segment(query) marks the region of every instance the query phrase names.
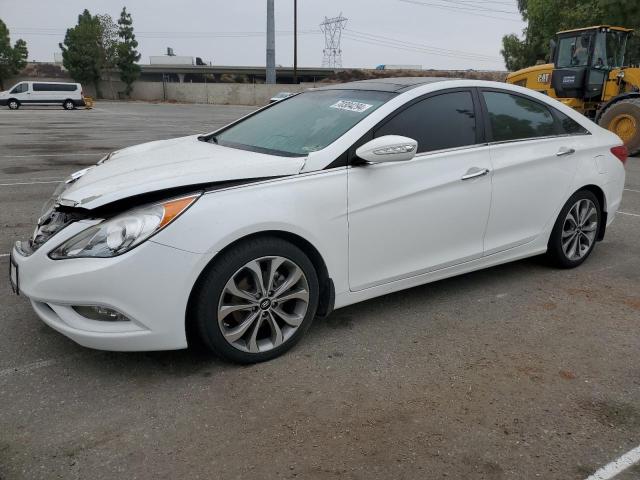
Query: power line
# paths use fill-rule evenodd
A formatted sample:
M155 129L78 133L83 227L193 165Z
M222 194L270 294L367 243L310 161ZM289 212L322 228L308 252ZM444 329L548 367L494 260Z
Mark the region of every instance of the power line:
M510 22L514 22L521 23L521 21L514 18L510 18L500 17L492 15L488 15L481 13L477 10L460 7L448 6L437 4L427 3L414 0L397 0L404 3L414 4L420 6L433 8L437 8L445 10L457 12L470 13L476 16L506 21Z
M154 38L177 39L206 38L237 38L264 37L267 33L263 31L215 32L197 32L189 31L179 32L157 31L138 31L135 35L139 38ZM66 30L55 29L51 28L33 28L27 27L25 28L10 28L12 34L16 34L40 36L65 36ZM320 30L299 30L297 34L306 35L312 35L321 33ZM276 35L293 35L294 31L284 30L276 31Z
M351 35L345 32L344 37L350 40L366 44L382 47L386 47L394 49L437 56L452 58L456 58L462 60L475 61L497 65L501 63L497 56L494 60L479 58L467 57L459 55L436 52L409 46L395 45L387 42L387 43L370 39L369 40Z
M347 32L352 35L356 35L365 39L376 40L382 42L389 42L403 46L412 47L435 52L448 54L454 56L459 56L472 57L476 59L494 60L498 57L472 52L459 50L447 49L400 39L379 35L347 29Z

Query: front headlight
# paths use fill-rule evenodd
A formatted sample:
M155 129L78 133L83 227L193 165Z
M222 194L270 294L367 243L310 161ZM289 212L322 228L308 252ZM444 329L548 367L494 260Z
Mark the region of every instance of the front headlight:
M113 257L125 253L146 240L172 222L200 197L200 193L193 195L134 209L90 227L64 242L49 253L50 258L56 260L61 259L89 257L94 258L104 258Z

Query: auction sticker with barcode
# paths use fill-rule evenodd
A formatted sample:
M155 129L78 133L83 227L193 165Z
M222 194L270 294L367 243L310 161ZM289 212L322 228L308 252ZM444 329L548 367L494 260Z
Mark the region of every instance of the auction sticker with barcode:
M372 105L364 103L354 101L346 100L341 100L336 103L330 106L330 108L333 108L361 113L367 110L372 107Z

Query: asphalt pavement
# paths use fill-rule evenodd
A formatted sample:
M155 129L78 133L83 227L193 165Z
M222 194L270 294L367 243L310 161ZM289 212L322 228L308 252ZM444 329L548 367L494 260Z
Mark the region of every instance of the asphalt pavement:
M7 275L0 278L0 479L212 479L308 478L313 479L582 479L640 444L640 157L627 162L627 184L621 212L587 263L575 270L557 270L534 258L446 280L340 309L325 320L317 320L301 343L291 353L265 364L239 367L191 350L153 353L108 353L82 348L40 322L25 298L11 295ZM8 270L8 253L14 241L30 236L42 206L60 180L118 148L147 141L210 131L253 110L248 107L99 102L94 110L67 111L50 107L0 110L0 269ZM637 465L615 478L625 480L640 478Z

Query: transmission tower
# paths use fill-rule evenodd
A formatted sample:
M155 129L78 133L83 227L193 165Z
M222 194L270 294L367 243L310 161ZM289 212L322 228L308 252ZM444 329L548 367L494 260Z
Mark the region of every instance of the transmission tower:
M342 61L341 40L342 32L346 25L348 19L342 16L342 12L338 17L329 18L325 17L324 21L320 24L320 28L325 37L325 46L323 50L323 57L322 68L342 68Z

